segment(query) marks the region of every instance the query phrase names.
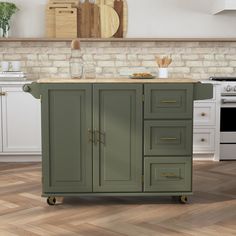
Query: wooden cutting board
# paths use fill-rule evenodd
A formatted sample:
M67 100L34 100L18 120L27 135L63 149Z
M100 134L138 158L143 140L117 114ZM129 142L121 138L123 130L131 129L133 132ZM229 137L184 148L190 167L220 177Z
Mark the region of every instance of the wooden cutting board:
M125 37L127 33L128 25L128 8L127 1L125 0L123 0L123 23L122 21L123 25L123 37ZM115 8L114 7L114 1L116 0L106 0L104 1L105 5ZM96 4L100 5L100 0L96 0ZM116 35L115 33L115 37L117 37Z
M57 8L56 11L56 38L76 38L77 36L77 9L75 8L67 8L63 9Z
M46 37L53 38L57 37L56 36L56 10L58 7L61 8L70 8L71 5L69 4L57 4L56 6L53 4L48 4L46 7L46 25Z
M117 31L119 27L119 17L116 11L111 7L104 4L104 0L100 0L100 6L99 4L100 10L100 15L101 33L101 37L104 38L109 38L113 36Z
M70 4L71 6L78 5L79 4L79 0L49 0L49 4L55 4L53 5L62 4Z
M114 37L119 38L123 38L123 11L124 7L123 0L115 0L114 3L114 8L117 13L119 17L119 23L120 21L119 27L117 31L114 35Z
M83 38L99 38L101 34L100 33L100 12L99 8L96 4L88 2L90 1L88 0L87 0L83 3L81 3L79 4L78 15L78 23L77 21L78 27L78 37Z

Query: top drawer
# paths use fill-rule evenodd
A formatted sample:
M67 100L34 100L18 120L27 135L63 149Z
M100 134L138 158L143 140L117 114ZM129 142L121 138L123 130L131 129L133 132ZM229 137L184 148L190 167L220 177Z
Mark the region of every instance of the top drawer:
M193 84L146 84L144 87L145 91L144 118L147 119L191 119L193 115Z

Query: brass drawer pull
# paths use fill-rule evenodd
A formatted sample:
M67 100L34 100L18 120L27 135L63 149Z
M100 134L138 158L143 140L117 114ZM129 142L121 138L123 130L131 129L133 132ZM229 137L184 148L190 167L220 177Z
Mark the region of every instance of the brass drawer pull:
M175 100L162 100L161 103L177 103L177 101Z
M173 141L178 139L174 137L162 137L164 138L160 138L160 140L167 141Z
M179 178L180 180L180 177L173 173L161 173L162 178L163 177L170 178Z

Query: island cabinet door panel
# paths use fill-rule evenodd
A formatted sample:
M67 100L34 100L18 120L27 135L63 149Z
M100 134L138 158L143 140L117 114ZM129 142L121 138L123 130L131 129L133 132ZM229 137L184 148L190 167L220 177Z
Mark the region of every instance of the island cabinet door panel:
M43 153L43 189L44 193L51 192L60 193L75 192L92 192L92 142L88 140L90 135L89 130L92 130L92 87L91 85L51 84L42 86L42 99Z
M144 164L144 192L173 192L192 191L192 177L191 173L192 169L192 159L189 155L188 157L145 157Z
M172 156L181 155L192 155L192 137L193 129L191 120L159 120L155 121L151 120L152 121L144 121L144 154L147 155L174 155Z
M193 84L145 84L145 110L144 115L145 119L191 119L193 115Z
M94 85L94 95L93 99L94 119L95 140L93 158L93 168L94 172L93 181L93 192L142 192L142 126L142 85L120 84L115 85Z

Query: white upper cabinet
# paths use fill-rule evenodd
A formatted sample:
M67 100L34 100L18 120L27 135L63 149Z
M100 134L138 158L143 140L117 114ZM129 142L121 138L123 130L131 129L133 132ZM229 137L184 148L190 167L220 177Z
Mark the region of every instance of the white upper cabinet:
M236 10L236 0L216 0L213 6L212 14L213 12L213 14L217 14L222 12L225 11L229 11Z

